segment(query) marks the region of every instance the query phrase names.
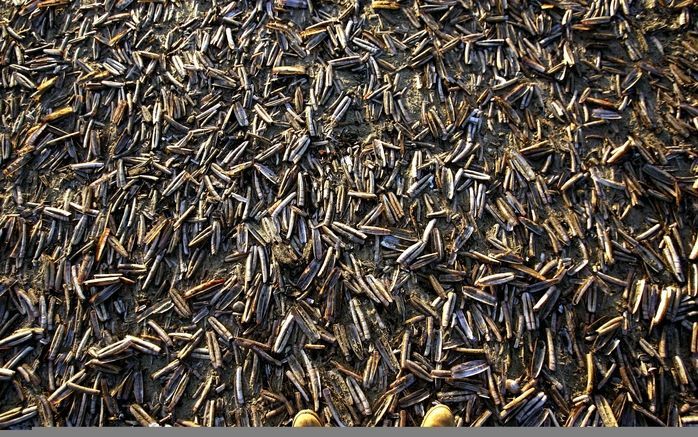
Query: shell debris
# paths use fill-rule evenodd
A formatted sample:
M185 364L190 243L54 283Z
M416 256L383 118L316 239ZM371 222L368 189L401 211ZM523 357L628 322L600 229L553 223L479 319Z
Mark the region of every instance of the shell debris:
M601 0L554 2L519 0L269 0L232 2L19 0L0 5L0 402L0 428L48 426L289 426L295 413L310 407L331 426L416 426L435 402L451 406L458 426L695 426L698 422L698 52L697 11L693 0Z

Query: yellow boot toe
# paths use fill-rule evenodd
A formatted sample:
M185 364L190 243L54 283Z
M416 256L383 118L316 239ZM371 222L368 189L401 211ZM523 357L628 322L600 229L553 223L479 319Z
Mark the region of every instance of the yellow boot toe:
M295 416L291 427L321 427L320 417L312 410L307 409L298 412Z
M454 427L455 425L454 415L449 407L443 404L439 404L429 409L424 417L421 427Z

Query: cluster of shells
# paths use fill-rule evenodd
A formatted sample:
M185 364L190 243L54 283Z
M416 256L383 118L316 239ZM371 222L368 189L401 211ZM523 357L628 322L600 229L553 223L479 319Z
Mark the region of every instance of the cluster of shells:
M458 426L686 426L698 424L698 55L697 8L693 0L212 0L12 0L0 7L0 426L287 426L299 409L314 409L328 426L416 426L434 403L450 405Z

